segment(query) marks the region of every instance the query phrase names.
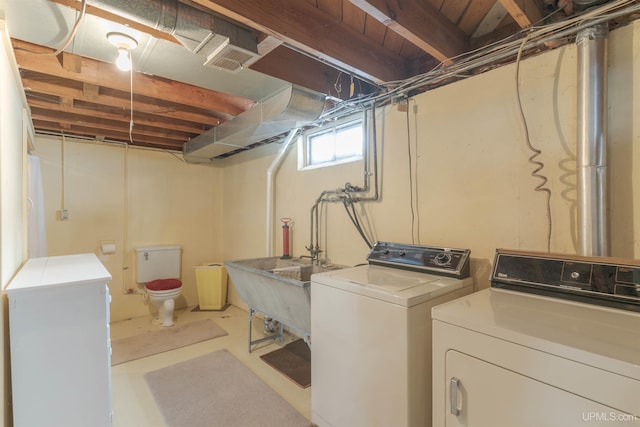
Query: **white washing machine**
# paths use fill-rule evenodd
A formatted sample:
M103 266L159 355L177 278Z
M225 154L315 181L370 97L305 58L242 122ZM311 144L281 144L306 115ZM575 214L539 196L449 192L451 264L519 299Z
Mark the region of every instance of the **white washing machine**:
M640 261L623 262L619 259L551 255L498 250L492 275L492 287L433 308L433 425L441 427L497 427L636 426L640 426L640 299Z
M469 275L469 250L464 250L381 243L377 243L368 257L369 264L311 276L312 398L312 422L320 427L424 427L431 424L431 310L434 306L473 292L473 282Z

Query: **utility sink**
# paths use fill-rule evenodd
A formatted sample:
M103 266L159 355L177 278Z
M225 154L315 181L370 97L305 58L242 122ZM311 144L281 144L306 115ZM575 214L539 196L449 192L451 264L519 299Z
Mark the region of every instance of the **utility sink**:
M286 326L295 333L300 334L310 345L310 279L312 274L341 269L347 267L339 265L316 265L306 258L295 258L283 259L279 257L268 257L225 261L225 266L231 280L242 300L250 307L250 322L255 312L260 312Z

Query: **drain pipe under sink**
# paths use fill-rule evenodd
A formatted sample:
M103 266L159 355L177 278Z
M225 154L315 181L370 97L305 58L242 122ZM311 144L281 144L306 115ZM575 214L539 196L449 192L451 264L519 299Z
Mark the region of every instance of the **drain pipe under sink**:
M274 182L273 184L274 176L283 160L285 155L292 144L299 129L297 128L290 131L276 156L269 167L267 171L266 205L266 256L269 257L272 255L273 246L272 237L273 225L272 223L273 219L274 201L273 192Z

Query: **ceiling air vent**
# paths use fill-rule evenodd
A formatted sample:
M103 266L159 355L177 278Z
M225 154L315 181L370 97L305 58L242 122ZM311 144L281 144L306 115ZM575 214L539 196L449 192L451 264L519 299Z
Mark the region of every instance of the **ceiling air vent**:
M215 68L232 72L237 72L249 66L260 58L258 53L256 36L250 31L219 18L216 18L214 30L217 38L225 38L224 42L214 49L209 51L204 65Z
M230 44L228 44L214 55L208 59L203 65L232 72L237 72L249 66L259 58L258 54L238 47Z

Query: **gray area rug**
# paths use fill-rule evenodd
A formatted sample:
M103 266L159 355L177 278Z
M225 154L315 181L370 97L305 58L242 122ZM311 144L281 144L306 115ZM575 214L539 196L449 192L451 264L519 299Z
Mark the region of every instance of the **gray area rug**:
M228 335L226 331L209 318L205 320L187 323L183 325L160 329L133 336L112 341L112 351L111 362L112 366L182 347L203 341L223 336Z
M221 350L164 368L146 373L144 377L168 426L176 427L309 427L310 422L274 391L255 374L227 350Z

